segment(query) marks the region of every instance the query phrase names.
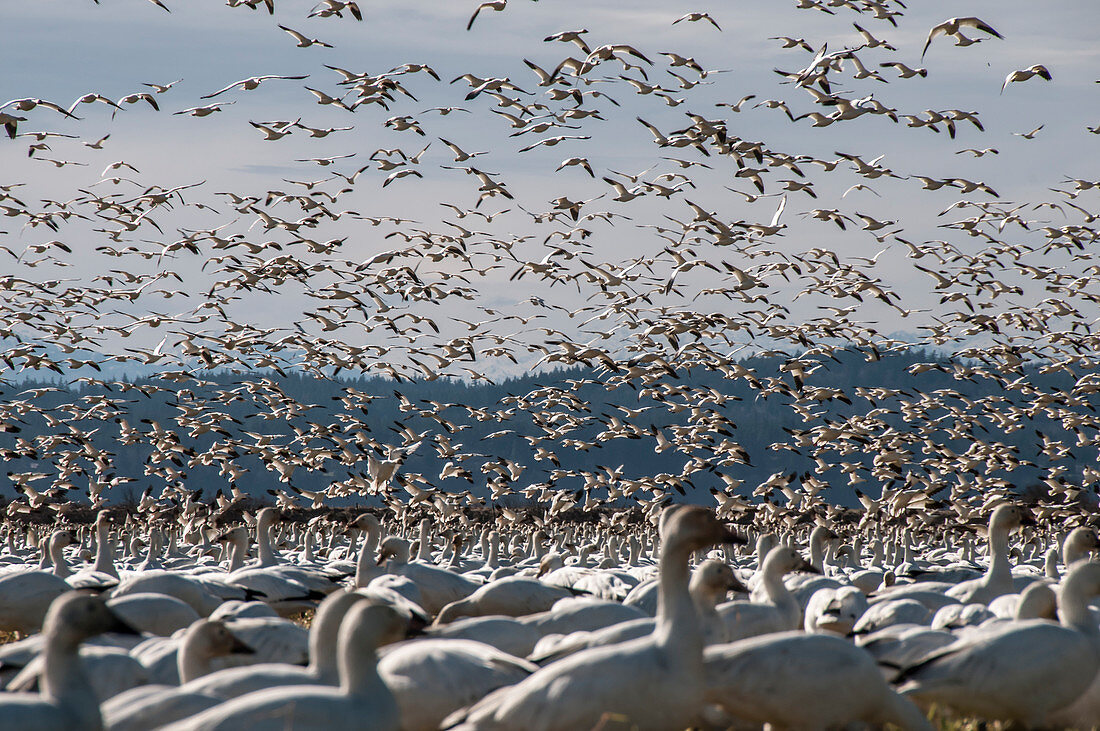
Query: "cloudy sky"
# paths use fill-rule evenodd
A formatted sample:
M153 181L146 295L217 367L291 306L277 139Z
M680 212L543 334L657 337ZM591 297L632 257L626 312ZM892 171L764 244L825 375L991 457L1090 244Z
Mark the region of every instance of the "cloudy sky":
M365 19L310 17L311 3L277 0L275 15L207 0L165 0L171 14L145 0L47 0L2 5L0 101L34 96L65 106L92 91L112 99L180 79L168 92L156 95L159 113L141 101L116 114L105 103L80 104L77 123L42 107L26 113L19 132L53 131L80 137L46 139L49 149L27 156L30 138L0 139L0 184L26 184L16 192L30 209L83 195L80 189L138 194L147 187L203 183L183 198L214 207L156 212L163 234L146 226L122 238L148 250L177 239L176 229L217 228L258 240L286 238L284 231L265 232L253 213L236 213L220 193L263 196L272 190L300 192L289 180L312 181L366 166L374 150L400 148L410 157L430 142L416 172L381 188L390 171L367 169L334 209L413 219L417 224L371 226L350 215L309 234L321 240L348 236L340 255L362 261L403 242L385 235L414 228L454 233L443 221L459 222L440 202L471 209L478 199L476 178L440 167L457 165L440 137L481 155L469 162L504 182L516 200L490 199L480 210L509 210L491 223L468 217L458 223L503 239L533 236L512 248L516 260L472 279L477 298L443 314L477 317L479 307L517 308L535 293L573 310L595 293L591 288L540 285L533 275L510 281L522 262L543 260L545 236L564 227L533 220L559 197L597 200L585 207L631 217L590 223L594 232L582 253L589 262L623 263L657 255L667 243L646 226L691 219L690 201L731 221L770 222L788 173L781 169L767 177L767 196L750 203L725 187L755 193L731 160L708 159L689 149L660 148L636 116L667 132L689 125L688 112L727 121L730 134L788 154L836 161L838 151L880 161L900 177L867 181L843 163L833 172L802 164L817 197L788 191L781 234L767 241L773 252L796 252L819 246L845 257L882 255L872 269L913 310L932 309L908 318L871 300L854 315L883 333L915 332L940 303L933 279L914 269L897 240L878 241L855 220L844 230L800 214L824 208L891 221L901 237L914 241L941 239L976 248L966 235L939 227L973 212L938 213L963 196L957 188L924 191L914 175L982 181L997 191L1000 204L1065 200L1049 190L1069 178L1095 178L1100 136L1085 130L1100 124L1100 6L1091 0L1042 4L990 0L954 3L911 2L895 26L835 3L833 15L771 0L724 2L511 1L504 12L481 11L470 32L464 28L477 3L416 0L398 3L360 2ZM548 70L579 48L542 39L555 32L583 29L589 44L630 43L655 64L641 64L650 82L670 90L672 105L655 94L640 95L620 76L642 77L612 61L600 65L583 91L601 91L616 101L586 98L604 119L584 119L573 128L516 137L486 95L466 101L470 86L458 76L508 77L529 95L516 93L525 103L547 97L524 59ZM985 131L959 121L955 138L872 115L818 129L756 102L783 100L794 114L828 111L774 70L799 71L826 42L830 52L861 45L853 21L897 47L858 50L860 60L887 81L853 78L851 64L832 76L834 92L853 99L870 95L901 115L950 109L978 112ZM95 247L111 243L99 221L66 225L61 231L73 254L29 268L0 252L0 270L37 280L69 276L83 282L116 267L172 268L186 281L175 285L193 298L144 301L134 309L172 314L188 311L216 277L198 256L136 262L97 255ZM406 63L429 64L443 81L421 73L399 79L415 100L398 94L388 110L372 104L350 112L318 104L305 85L339 97L341 76L325 65L375 75ZM687 170L694 186L665 201L652 195L620 204L602 175L682 172L664 157L688 158L712 166ZM313 304L290 287L279 297L250 297L233 305L232 316L265 326L282 325ZM927 31L950 14L979 16L1005 36L1002 41L971 30L980 43L963 48L940 36L920 60ZM0 218L0 242L15 253L60 234ZM248 122L297 121L314 128L353 127L316 140L301 130L270 142ZM307 81L269 80L253 91L232 90L208 101L200 98L237 80L262 74L309 75ZM670 69L699 85L684 90L670 71L664 51L694 58L709 74ZM812 312L824 299L794 299L800 285L775 278L773 286L787 306ZM684 278L685 303L700 289L721 285L723 279L701 267ZM1041 62L1055 78L1001 86L1007 73ZM902 79L879 63L895 60L927 69L927 77ZM520 153L520 148L556 133L589 137ZM279 23L335 46L298 48ZM116 171L135 182L99 183L105 167L120 160L136 168ZM217 101L233 103L202 119L172 113ZM413 116L426 135L384 127L387 118ZM585 156L597 173L593 179L576 166L554 171L564 158ZM722 31L705 22L671 23L687 11L708 11ZM1058 210L1028 210L1027 218L1062 226ZM803 37L814 51L782 48L775 36ZM302 159L354 154L325 168ZM721 106L754 93L739 114ZM465 108L445 116L429 110L440 105ZM440 278L455 271L454 261L437 265ZM978 159L959 150L998 149ZM1043 126L1033 140L1017 136ZM110 134L99 150L86 145ZM859 182L873 189L844 192ZM1008 237L1036 235L1007 229Z

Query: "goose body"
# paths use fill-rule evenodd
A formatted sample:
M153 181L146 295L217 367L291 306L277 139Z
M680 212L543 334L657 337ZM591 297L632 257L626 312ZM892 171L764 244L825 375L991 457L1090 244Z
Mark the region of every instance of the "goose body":
M1100 592L1100 563L1078 563L1064 581L1059 610L1063 622L1059 624L1040 619L1010 622L968 635L901 672L898 678L902 692L921 703L943 705L962 713L1035 725L1041 725L1049 714L1069 705L1085 692L1100 669L1100 632L1085 602Z
M347 612L339 633L341 686L337 687L304 685L267 688L215 706L196 715L165 727L174 731L226 731L242 729L281 731L290 728L306 731L330 731L335 728L368 728L380 731L397 731L400 727L400 713L395 699L378 674L376 650L381 639L404 627L404 619L393 608L361 602Z
M45 650L41 693L12 693L0 695L0 719L9 728L30 731L55 731L59 729L71 729L75 731L94 731L102 727L98 700L82 663L78 662L78 647L83 640L103 632L135 633L133 629L113 614L102 600L94 596L72 592L58 598L50 607L44 620Z
M703 635L688 587L689 578L687 562L692 551L731 538L714 514L700 508L678 506L663 513L660 569L661 599L656 628L650 636L615 645L585 650L543 668L515 686L499 689L463 713L464 720L454 719L462 729L523 729L546 731L596 727L609 713L629 720L630 725L640 729L683 728L691 723L703 700L704 675L702 657Z
M719 705L736 721L758 724L765 723L784 728L825 728L844 727L856 722L880 725L890 723L905 729L928 730L932 728L914 704L900 696L885 682L873 658L866 652L835 636L782 632L711 646L705 652L707 701Z

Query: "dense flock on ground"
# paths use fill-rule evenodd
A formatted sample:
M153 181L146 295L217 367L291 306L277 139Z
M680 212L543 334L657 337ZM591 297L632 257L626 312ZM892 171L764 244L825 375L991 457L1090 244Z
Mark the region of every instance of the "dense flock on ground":
M1050 9L1025 33L1017 9L993 7L946 19L895 0L811 0L737 8L491 0L465 9L377 8L350 2L99 0L78 10L84 35L119 33L155 69L185 35L196 50L177 78L152 79L128 58L123 80L14 64L16 96L0 110L0 451L5 467L0 584L0 729L342 729L836 728L859 724L922 729L957 718L1047 727L1100 727L1100 654L1097 469L1097 181L1087 178L1100 127L1069 28L1049 59L1027 57ZM377 36L389 13L409 19L407 47ZM199 37L223 24L238 34L243 54ZM54 95L77 81L88 86L74 99ZM43 45L43 68L66 55Z

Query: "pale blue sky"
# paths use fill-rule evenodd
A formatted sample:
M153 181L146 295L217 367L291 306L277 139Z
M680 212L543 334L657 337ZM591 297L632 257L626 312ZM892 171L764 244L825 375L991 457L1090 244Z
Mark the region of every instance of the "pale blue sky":
M619 262L659 252L664 242L634 224L668 223L661 216L691 217L683 198L615 203L611 188L598 179L612 169L632 174L658 164L648 177L679 169L659 159L684 152L658 148L636 115L667 131L688 125L686 110L728 121L730 132L778 151L835 160L834 150L877 158L899 174L965 178L989 184L1006 203L1062 199L1047 190L1069 177L1095 178L1100 137L1084 130L1100 123L1100 6L1091 0L1042 4L1015 2L910 3L897 28L839 7L836 15L797 9L789 2L510 2L505 13L482 11L470 33L464 29L475 2L362 3L366 20L306 18L310 3L277 0L276 17L207 0L167 0L171 15L144 0L50 1L2 4L0 100L36 96L66 105L90 90L116 99L154 82L183 81L158 98L160 113L140 103L115 116L102 104L80 105L78 124L42 108L29 113L20 130L57 130L92 141L111 133L102 150L89 149L77 140L54 140L38 156L88 163L59 169L26 155L27 140L0 140L0 183L25 182L20 198L66 200L97 180L105 165L122 159L142 171L132 176L144 186L207 182L186 198L216 206L220 212L157 212L165 237L143 228L136 237L172 241L175 227L215 227L236 218L215 192L255 194L292 188L282 178L309 180L356 169L378 148L401 147L411 155L432 141L418 169L423 175L380 188L388 173L369 169L336 208L412 218L434 231L448 231L441 219L454 220L438 201L471 206L478 196L473 178L438 166L455 164L438 137L487 154L472 162L506 182L517 201L488 200L485 210L514 209L491 224L463 222L501 237L535 235L513 251L521 260L538 261L548 252L539 244L553 227L535 225L516 205L539 213L560 195L586 199L608 194L589 208L629 214L634 221L595 225L590 261ZM591 139L520 153L536 136L506 137L513 130L490 110L490 99L463 100L469 86L445 83L462 73L509 77L524 90L541 92L523 58L547 68L579 50L571 44L541 42L551 32L584 27L590 43L631 43L656 62L649 79L675 89L661 51L695 57L707 69L731 69L684 93L684 104L671 108L653 96L636 96L611 61L592 74L613 80L584 88L604 90L623 105L595 102L607 121L584 120L583 129L546 133L590 135ZM971 213L936 214L962 196L958 190L923 191L916 179L866 181L842 165L832 174L804 164L819 199L792 192L782 220L788 227L773 248L794 252L821 245L845 256L872 256L884 247L853 225L847 231L797 215L816 207L898 221L910 240L946 238L972 248L978 244L936 225ZM890 83L835 74L836 90L853 99L869 93L901 114L954 108L979 111L986 132L960 122L957 138L893 124L880 115L813 130L805 119L793 125L782 111L750 106L765 99L785 99L796 114L820 110L805 92L785 83L772 69L797 70L813 56L799 49L783 50L770 36L791 35L834 51L859 44L853 20L898 47L897 53L865 48L858 56ZM339 77L322 64L378 74L406 62L428 63L440 73L442 84L421 73L401 80L419 101L399 96L390 111L364 106L354 114L318 105L303 84L335 94ZM730 220L769 222L777 204L772 196L750 205L722 186L752 191L751 182L733 178L734 164L693 155L716 169L689 171L698 188L683 196ZM584 302L573 287L538 287L530 276L510 284L514 264L474 281L482 298L450 312L473 317L475 305L508 306L535 292L573 308ZM873 270L914 308L938 307L930 278L914 270L896 242ZM63 229L75 252L68 269L44 265L23 274L91 278L120 263L89 252L106 240L75 223ZM962 49L939 37L921 63L920 54L928 29L951 14L979 16L1005 35ZM393 230L341 218L313 238L351 237L342 254L357 261L401 243L383 236ZM217 98L237 103L210 117L173 116L172 112L210 102L199 98L241 78L263 74L310 74L306 82L270 80L253 92L232 91ZM262 298L241 302L233 314L263 324L283 324L304 301L289 290L278 303ZM282 140L266 143L248 121L299 119L312 127L355 126L318 141L299 131ZM853 317L873 322L880 332L913 331L920 322L869 302ZM15 249L56 236L44 228L20 230L21 222L0 218L3 244ZM195 292L210 286L199 259L185 255L171 263ZM1055 78L1000 87L1006 73L1038 63L1047 64ZM429 134L423 137L382 127L388 116L413 114ZM903 80L877 64L890 59L928 68L928 77ZM331 43L336 49L298 48L276 22ZM553 172L564 157L586 155L598 172L594 180L576 168ZM256 218L246 214L226 228L260 241L281 235L248 228ZM724 31L703 23L670 23L688 10L709 10ZM323 169L294 159L352 153L357 156ZM149 308L178 313L198 302L150 301ZM473 112L442 117L423 110L440 105L462 105ZM739 115L713 105L756 94ZM718 281L700 268L692 274L692 291ZM956 151L989 146L1001 152L977 159ZM824 300L809 298L784 304L810 312ZM1062 224L1059 213L1044 209L1026 216ZM863 191L840 195L859 181L871 185L882 197ZM794 177L780 172L769 177L768 193L780 191L774 180ZM1033 141L1012 135L1045 126ZM789 286L777 278L774 293Z

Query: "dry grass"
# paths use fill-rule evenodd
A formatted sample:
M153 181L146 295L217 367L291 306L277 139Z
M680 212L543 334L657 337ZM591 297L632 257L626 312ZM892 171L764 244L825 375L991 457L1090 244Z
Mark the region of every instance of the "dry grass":
M0 632L0 646L8 644L22 639L22 636L17 632Z
M291 621L309 630L315 615L316 611L311 609L289 618Z

